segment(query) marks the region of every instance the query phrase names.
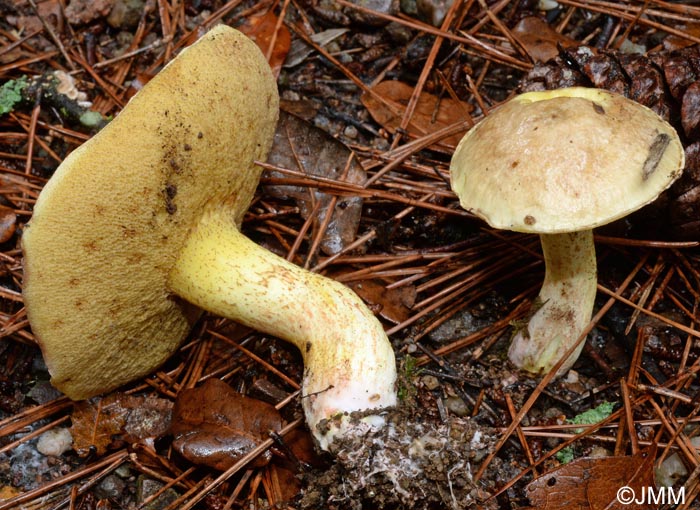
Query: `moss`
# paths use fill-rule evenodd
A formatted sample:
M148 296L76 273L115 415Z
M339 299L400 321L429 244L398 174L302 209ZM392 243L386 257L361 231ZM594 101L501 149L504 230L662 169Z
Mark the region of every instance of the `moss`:
M400 401L405 404L410 404L413 400L417 392L416 387L413 380L418 376L419 370L417 363L417 359L407 354L400 362L399 367L399 371L397 379L397 394Z
M26 77L21 77L15 80L10 80L4 83L0 88L0 115L2 115L13 111L15 106L23 100L22 91L27 87L28 83Z

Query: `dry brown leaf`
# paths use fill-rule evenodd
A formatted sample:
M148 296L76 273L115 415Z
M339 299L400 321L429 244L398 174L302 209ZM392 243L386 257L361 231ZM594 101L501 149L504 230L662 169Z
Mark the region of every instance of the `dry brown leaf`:
M407 130L415 136L423 136L464 120L467 114L473 112L473 106L468 103L457 101L449 97L438 97L425 91L420 95ZM387 131L394 133L401 123L404 111L413 93L414 87L400 81L386 80L373 87L373 92L383 98L389 106L370 93L364 93L361 97L362 102L376 122L382 125ZM443 151L448 150L452 152L465 133L459 133L442 140L430 148Z
M552 470L530 483L525 490L532 506L539 510L602 510L607 509L648 510L648 504L640 505L634 502L624 505L617 501L618 490L624 487L629 487L638 495L643 494L642 490L654 486L654 464L656 456L656 444L631 456L622 456L591 458L581 458Z
M8 240L14 235L16 228L16 224L17 216L13 209L9 207L0 205L0 243L6 242Z
M349 148L324 131L289 113L281 111L272 149L268 157L268 163L279 167L303 172L307 174L360 185L366 180L366 173ZM343 196L338 199L330 221L321 242L321 248L326 254L333 255L355 240L361 216L363 200L356 196ZM324 222L333 195L305 186L275 184L265 186L266 193L275 197L285 199L293 198L300 209L302 217L308 220L318 202L314 229ZM268 170L263 175L268 178L289 179L284 173ZM349 164L346 176L342 178Z
M191 462L208 466L222 471L227 469L269 437L269 432L281 430L282 418L274 406L258 400L247 397L237 392L223 381L216 379L209 379L202 386L182 391L177 398L173 412L171 431L174 437L173 447ZM272 454L268 451L253 461L252 466L261 467L268 463Z
M278 499L281 501L290 501L298 494L302 487L302 483L299 474L299 467L289 459L280 457L275 459L271 464L272 476L276 478L277 483L276 485L279 489ZM290 454L297 460L306 464L317 468L321 467L321 459L316 452L311 434L304 428L298 428L291 431L284 436L283 440Z
M290 50L291 42L291 36L289 31L283 23L277 28L279 18L271 9L262 14L247 17L242 25L238 27L240 31L252 39L266 56L268 56L268 61L275 77L279 76L282 66L285 61ZM268 55L270 46L273 42L274 38L274 44L272 50Z
M528 54L534 62L545 62L556 57L559 53L559 45L565 48L577 46L579 43L557 32L548 24L543 20L536 17L530 16L522 19L514 28L512 32L517 41L524 47Z
M106 17L110 12L116 2L115 0L72 0L65 9L65 15L68 22L72 25L77 26L86 24L99 18ZM59 2L54 2L57 4L61 7ZM40 5L47 2L41 2Z
M18 489L10 485L4 485L0 487L0 502L11 499L23 493Z
M411 308L415 302L416 294L415 287L410 285L389 289L380 281L374 280L364 280L360 281L350 282L347 285L351 288L367 303L374 313L395 324L402 323L410 317L411 313Z
M134 396L116 392L105 396L75 403L71 417L72 422L71 431L75 451L81 456L87 456L93 449L97 455L102 455L116 442L121 440L131 442L160 437L166 433L170 425L172 402L152 395L144 396Z
M665 36L662 43L665 50L670 51L686 48L695 44L692 40L672 34ZM676 30L682 31L685 34L692 36L696 38L700 37L700 23L688 22L690 23L680 23L675 26Z

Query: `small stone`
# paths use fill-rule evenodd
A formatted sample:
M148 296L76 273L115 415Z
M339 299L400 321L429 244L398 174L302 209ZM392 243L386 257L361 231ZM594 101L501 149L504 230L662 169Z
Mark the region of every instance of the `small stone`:
M96 488L96 495L103 499L109 499L116 500L121 496L127 484L120 478L114 474L110 474L104 478Z
M399 0L349 0L349 3L355 4L366 8L372 11L387 15L396 16L399 11ZM385 18L374 15L366 11L362 11L358 9L347 8L344 13L357 23L372 26L382 26L387 24L388 22Z
M440 387L440 383L438 379L434 376L430 375L426 375L426 376L421 377L421 381L425 388L431 391L432 391Z
M538 5L538 9L545 11L547 11L559 8L559 4L557 1L551 0L539 0Z
M419 17L434 26L440 27L447 13L451 7L454 0L416 0L416 6Z
M47 381L37 381L28 393L29 398L30 397L39 404L43 404L60 397L62 394Z
M118 0L115 3L107 19L108 24L114 28L128 30L137 26L141 17L145 4L144 0Z
M358 131L356 127L352 125L348 125L344 130L344 134L347 138L351 139L355 139L358 135Z
M72 448L73 439L69 429L60 427L58 428L50 429L39 436L36 447L41 454L47 456L59 456Z
M453 414L460 417L465 417L469 416L470 411L466 403L461 398L454 396L449 396L444 401L445 407Z
M144 476L140 476L137 481L137 492L136 496L139 507L146 499L160 490L164 484L156 480L150 479ZM166 508L179 497L179 494L171 488L165 491L158 497L150 503L143 507L143 510L162 510Z

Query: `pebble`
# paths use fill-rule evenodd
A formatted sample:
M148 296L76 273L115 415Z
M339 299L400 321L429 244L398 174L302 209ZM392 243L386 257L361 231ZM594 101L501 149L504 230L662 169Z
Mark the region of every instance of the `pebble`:
M38 439L36 447L39 452L46 456L59 456L72 448L73 439L69 429L68 428L58 427L44 432Z
M352 125L348 125L344 130L344 134L347 138L351 139L355 139L358 135L358 131L356 127Z
M163 483L146 477L142 475L137 479L137 491L136 495L137 503L142 510L163 510L166 508L180 496L174 489L170 488L165 491L158 497L150 503L141 507L142 503L152 495L159 491L163 487Z
M449 397L445 398L444 403L445 407L453 414L460 417L466 417L470 415L470 411L466 403L461 398L454 396Z
M107 499L118 500L118 499L126 488L126 482L118 476L114 474L110 474L105 477L96 488L96 494L103 499Z
M420 378L421 381L427 390L432 391L440 387L440 382L435 376L427 375Z
M142 0L117 0L114 4L107 19L108 24L113 27L125 30L129 30L135 28L138 24L145 6L145 2Z

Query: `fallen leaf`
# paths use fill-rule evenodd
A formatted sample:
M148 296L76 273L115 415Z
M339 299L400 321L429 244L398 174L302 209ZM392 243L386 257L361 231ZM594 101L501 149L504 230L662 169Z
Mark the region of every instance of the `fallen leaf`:
M308 122L312 122L318 113L322 106L320 103L311 99L287 100L280 98L280 109L288 113L296 116Z
M159 398L153 395L135 396L116 392L105 396L75 403L71 416L72 424L70 429L73 437L73 447L79 456L87 456L93 449L98 456L104 454L117 439L132 442L164 436L170 425L172 403L168 400Z
M196 464L202 464L222 471L227 469L269 437L269 432L281 430L282 418L274 406L258 400L247 397L237 392L223 381L216 379L209 379L198 388L184 390L178 395L173 412L171 431L174 437L173 446L182 456ZM265 465L271 460L271 453L267 451L252 462L251 466L260 467Z
M9 485L4 485L0 487L0 502L11 499L21 494L21 491L18 489Z
M98 18L106 17L110 12L117 0L72 0L65 9L65 15L69 24L76 26L84 25Z
M0 205L0 244L7 241L15 234L17 216L13 209L9 207Z
M268 58L269 63L275 77L279 76L280 71L285 61L290 50L291 42L291 36L289 31L283 23L278 26L279 19L272 9L269 9L262 14L247 17L244 22L237 28L243 33L253 40ZM272 52L268 51L273 43Z
M410 317L411 313L411 308L415 302L416 294L415 287L408 285L396 288L388 289L382 282L375 280L363 280L361 281L348 282L347 285L352 289L367 303L374 313L395 324L402 323Z
M126 98L129 99L142 89L157 73L153 72L137 72L134 77L130 82L126 92Z
M531 504L539 510L602 510L607 509L648 510L648 504L639 505L633 501L624 505L617 500L618 492L622 487L628 487L637 495L643 494L643 488L655 487L654 474L654 464L656 456L656 444L631 456L623 456L588 458L581 458L552 470L530 483L525 490Z
M677 50L691 46L695 44L692 40L686 37L681 37L673 34L669 34L663 38L663 46L666 51L672 51ZM676 30L680 31L688 35L693 36L696 38L700 37L700 23L689 22L688 24L680 23L675 26Z
M349 148L324 131L301 119L286 112L281 111L272 149L267 160L271 165L303 172L307 174L350 183L361 184L366 180L366 173ZM321 242L321 250L330 255L337 253L354 241L361 216L363 199L356 196L342 196L337 201L330 221ZM283 184L272 184L265 187L266 192L275 197L283 199L294 199L304 219L308 219L314 211L314 206L319 203L314 228L318 227L324 222L333 195L311 187ZM273 170L266 170L264 178L288 180L289 176ZM346 176L342 177L349 163Z
M288 55L284 63L284 67L293 67L300 64L309 56L316 51L314 47L307 44L304 40L299 38L293 41ZM315 33L310 36L311 40L320 46L323 47L347 32L348 28L334 28Z
M557 32L548 24L543 20L533 16L522 18L512 31L513 35L517 40L525 49L534 62L546 62L558 56L559 52L559 46L566 48L577 46L578 42L563 35Z
M408 127L408 131L417 136L423 136L464 120L467 113L473 112L473 106L468 103L457 101L449 97L439 97L423 91L418 100L414 112ZM374 93L364 93L361 97L362 102L376 122L383 126L387 131L394 133L400 126L405 109L414 91L414 87L399 81L388 80L379 83L372 89ZM458 133L442 140L430 148L437 150L448 151L452 152L465 133ZM385 102L377 98L375 94L382 97Z
M36 9L28 10L31 14L15 16L11 14L14 11L18 13L23 12L28 12L23 9L15 9L3 10L3 15L4 21L8 22L24 33L31 33L36 31L45 30L44 23L46 23L59 33L62 33L64 29L64 22L63 10L60 2L54 0L36 1ZM64 12L68 12L67 8Z
M281 501L290 501L298 494L302 487L302 483L299 476L300 467L289 459L280 457L275 459L271 465L273 476L277 477L277 486L279 489L278 499ZM290 454L297 460L311 466L319 469L322 465L321 458L316 452L312 436L306 428L298 428L291 431L284 436L283 440Z

